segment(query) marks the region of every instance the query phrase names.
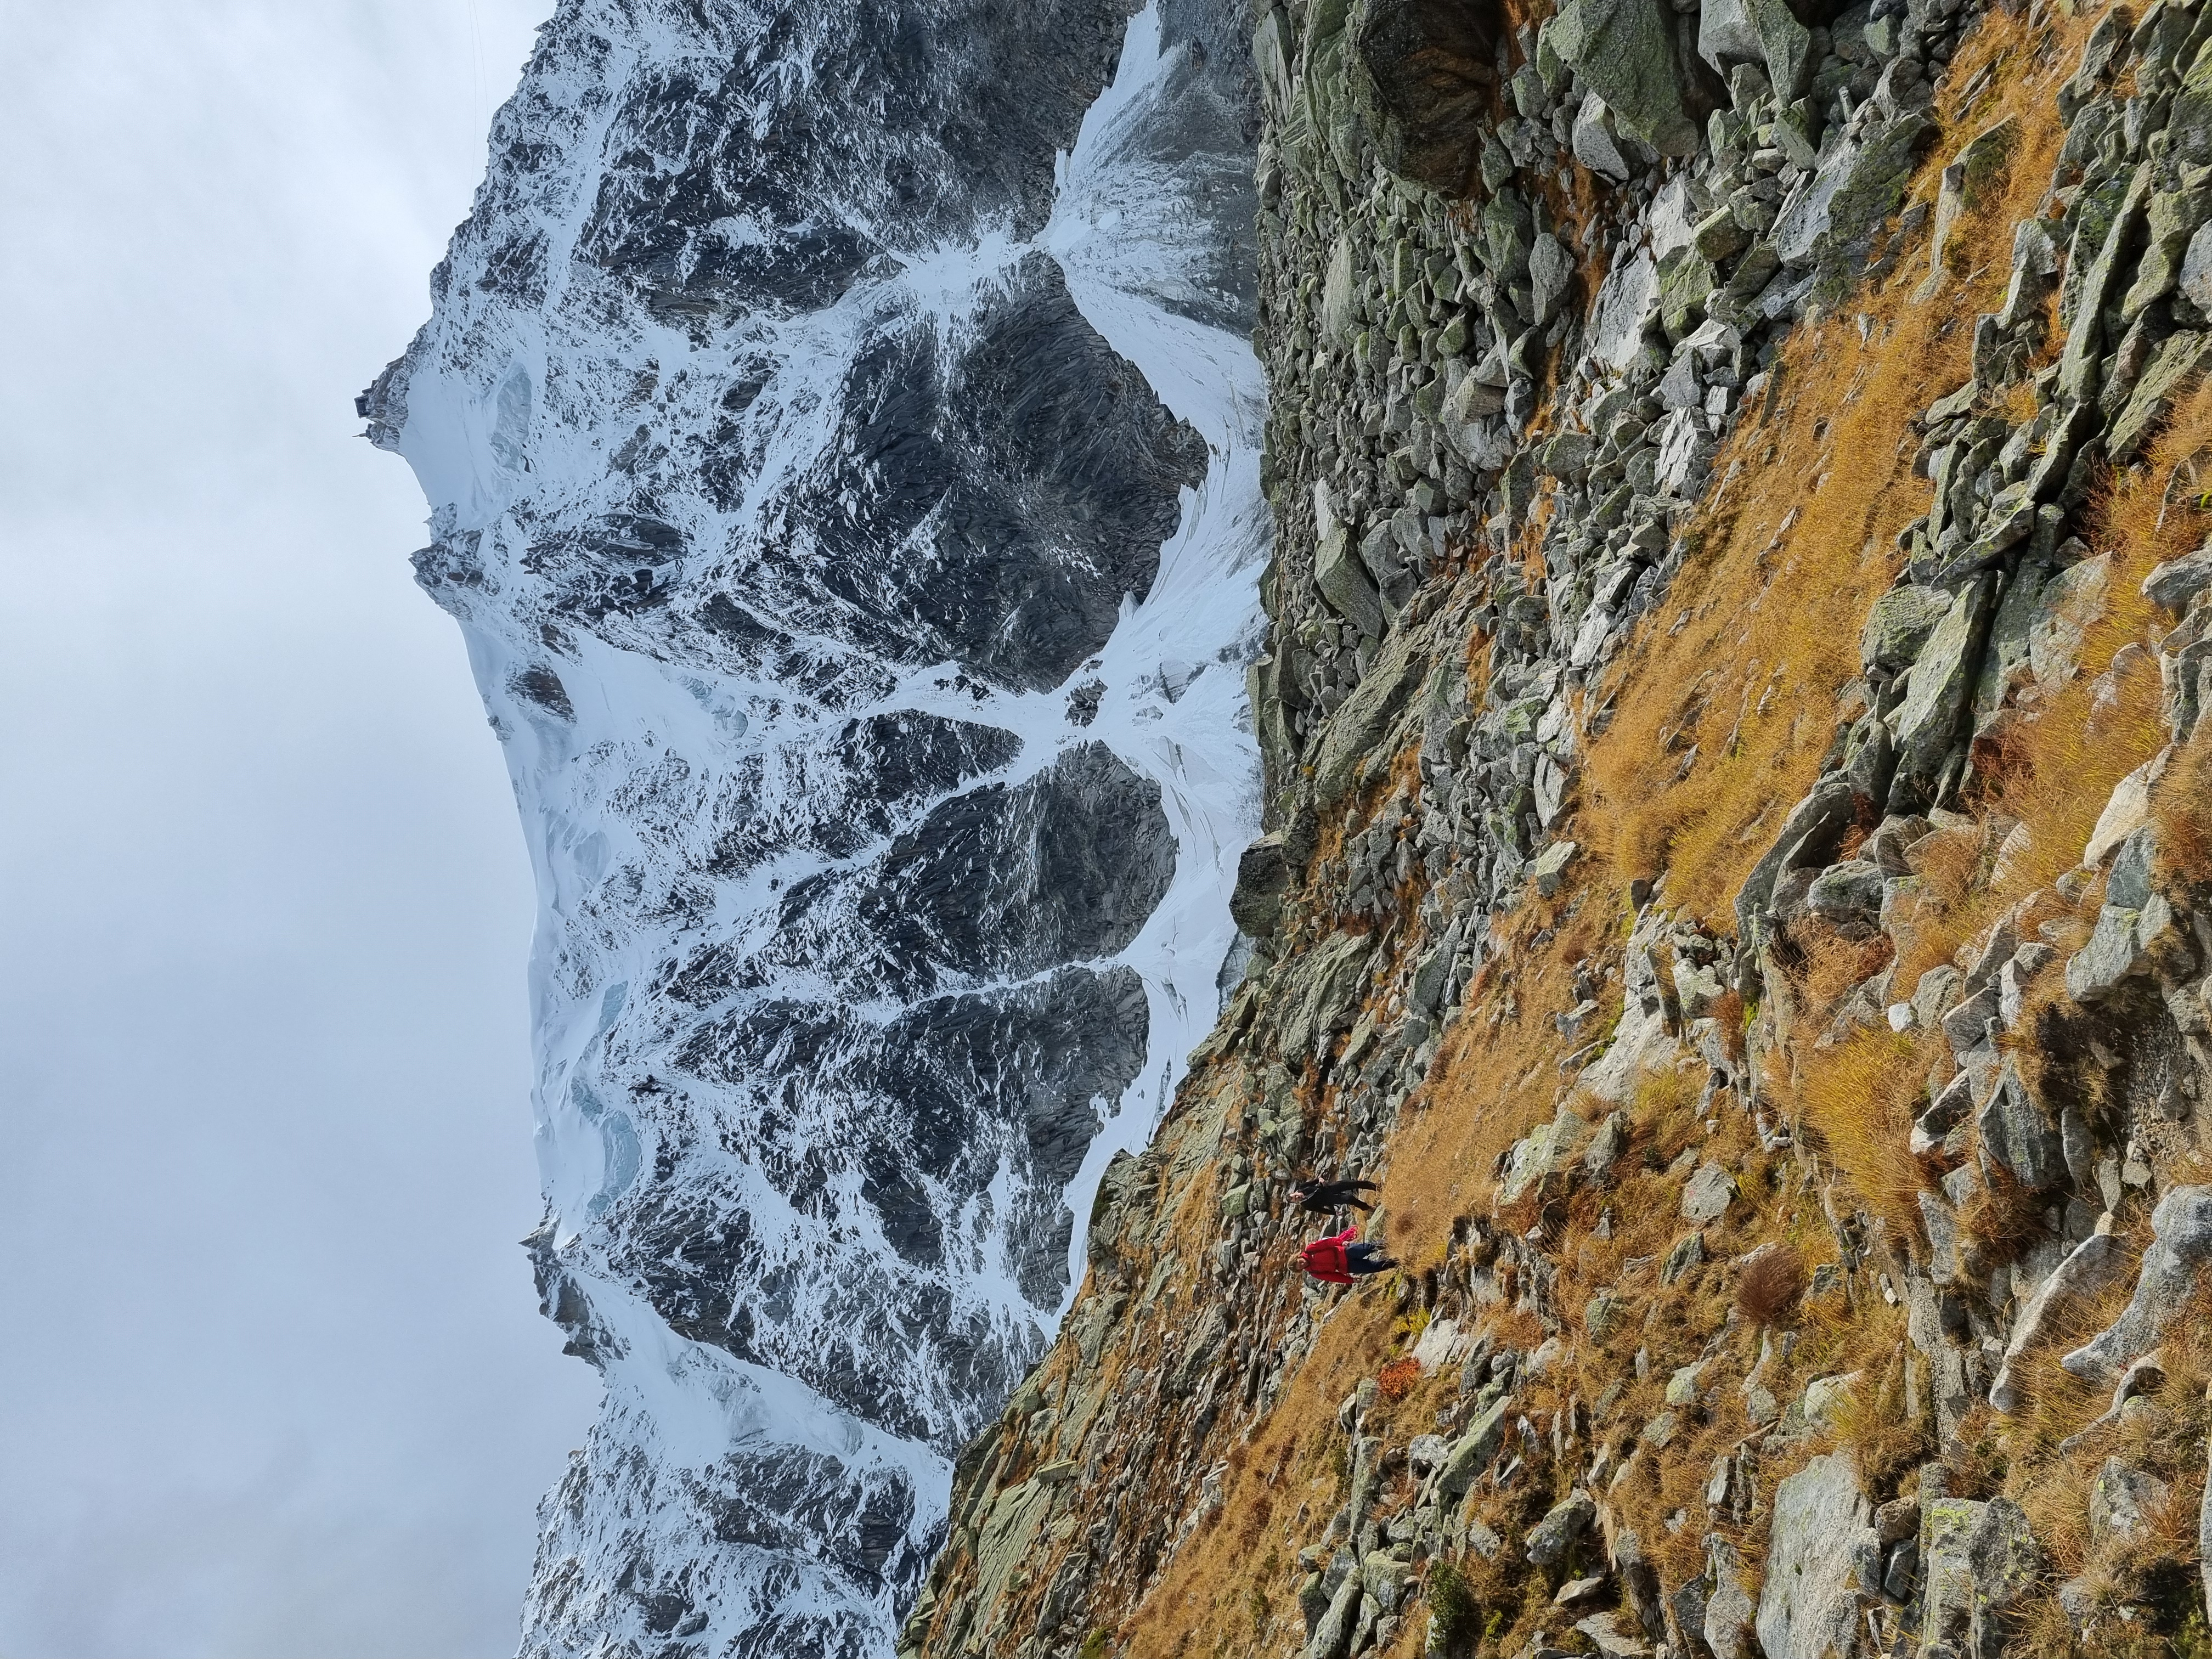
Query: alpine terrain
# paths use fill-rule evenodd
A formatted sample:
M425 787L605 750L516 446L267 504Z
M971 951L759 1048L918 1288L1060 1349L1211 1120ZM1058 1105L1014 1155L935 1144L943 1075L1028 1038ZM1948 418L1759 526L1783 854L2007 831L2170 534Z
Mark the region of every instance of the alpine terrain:
M435 279L433 321L361 404L433 503L421 580L461 623L521 800L545 904L535 966L547 1220L531 1240L548 1310L608 1381L605 1414L546 1509L526 1652L1011 1658L1977 1659L2212 1655L2212 0L1259 0L1121 8L565 6L494 132L491 175Z

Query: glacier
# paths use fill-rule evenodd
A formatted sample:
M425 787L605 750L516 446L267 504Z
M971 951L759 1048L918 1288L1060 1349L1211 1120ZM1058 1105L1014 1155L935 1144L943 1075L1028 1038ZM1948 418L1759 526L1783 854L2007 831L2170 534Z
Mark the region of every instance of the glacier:
M491 134L489 172L432 283L432 319L357 403L372 441L410 464L431 509L417 580L458 623L514 787L541 901L531 968L538 1150L548 1209L527 1243L547 1310L605 1383L601 1415L544 1505L522 1638L528 1654L884 1655L945 1532L951 1462L1042 1350L1080 1275L1083 1217L1109 1157L1147 1139L1237 963L1226 896L1259 807L1244 669L1256 651L1268 529L1258 480L1265 387L1254 352L1249 13L1229 0L744 3L722 0L568 0L548 23Z

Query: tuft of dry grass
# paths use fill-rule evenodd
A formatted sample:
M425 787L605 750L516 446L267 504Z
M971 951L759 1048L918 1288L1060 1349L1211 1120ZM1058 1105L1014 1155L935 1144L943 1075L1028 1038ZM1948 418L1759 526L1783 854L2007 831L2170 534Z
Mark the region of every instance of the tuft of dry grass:
M1795 1310L1807 1285L1807 1271L1803 1254L1786 1243L1769 1243L1753 1250L1741 1266L1735 1301L1738 1309L1754 1325L1777 1324Z
M1406 1399L1422 1379L1422 1370L1419 1363L1409 1356L1392 1361L1382 1367L1376 1377L1378 1393L1385 1403L1395 1404Z
M1898 1491L1908 1475L1930 1456L1936 1442L1925 1366L1906 1339L1904 1315L1877 1302L1846 1327L1854 1344L1850 1366L1859 1372L1858 1381L1844 1393L1831 1417L1834 1440L1852 1449L1865 1489L1878 1498ZM1920 1367L1916 1411L1913 1384L1906 1373L1913 1366Z
M1800 1056L1795 1098L1800 1118L1865 1206L1869 1213L1899 1243L1917 1239L1920 1224L1918 1194L1923 1184L1923 1171L1909 1151L1911 1123L1924 1102L1929 1042L1881 1029L1860 1031L1824 1050L1808 1045Z
M2076 1319L2050 1346L2030 1413L2013 1428L2006 1490L2022 1507L2046 1555L2048 1569L2036 1599L2025 1612L2027 1632L2064 1632L2063 1650L2092 1659L2137 1659L2138 1655L2186 1653L2203 1639L2199 1610L2197 1520L2204 1498L2204 1441L2212 1426L2212 1357L2199 1342L2168 1341L2160 1352L2166 1382L2149 1399L2105 1427L2089 1428L2106 1410L2105 1391L2078 1383L2056 1367L2056 1354L2116 1313L2125 1292L2122 1286ZM2167 1497L2150 1510L2139 1534L2096 1542L2088 1534L2089 1487L2106 1460L2112 1455L2167 1484ZM2081 1582L2096 1610L2085 1626L2058 1606L2055 1586L2069 1579ZM2180 1329L2199 1329L2212 1313L2212 1291L2200 1292L2177 1322ZM2087 1431L2085 1440L2071 1452L2063 1449L2063 1438Z

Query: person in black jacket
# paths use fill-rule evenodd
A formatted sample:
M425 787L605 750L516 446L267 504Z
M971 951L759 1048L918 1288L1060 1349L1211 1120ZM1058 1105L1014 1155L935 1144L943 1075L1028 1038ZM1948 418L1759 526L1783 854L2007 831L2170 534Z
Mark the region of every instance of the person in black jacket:
M1375 1206L1357 1194L1361 1191L1378 1190L1378 1183L1364 1180L1323 1181L1308 1176L1292 1185L1289 1196L1304 1211L1316 1213L1330 1213L1348 1206L1366 1212Z

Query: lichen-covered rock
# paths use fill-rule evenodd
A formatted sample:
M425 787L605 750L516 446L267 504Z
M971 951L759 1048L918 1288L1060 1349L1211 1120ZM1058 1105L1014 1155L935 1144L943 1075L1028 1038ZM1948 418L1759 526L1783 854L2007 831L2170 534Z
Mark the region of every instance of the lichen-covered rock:
M1759 1652L1755 1630L1757 1607L1746 1583L1741 1561L1732 1548L1715 1536L1707 1540L1713 1586L1705 1605L1701 1629L1695 1629L1717 1659L1758 1659Z
M1856 859L1830 867L1814 880L1806 894L1806 906L1813 914L1839 921L1856 921L1872 922L1879 915L1887 876L1879 866L1869 861Z
M2154 819L2133 831L2118 844L2106 882L2105 900L2089 939L2068 959L2064 977L2069 994L2086 1006L2103 1003L2118 995L2130 982L2155 972L2177 973L2192 964L2193 951L2187 928L2166 896L2153 884L2153 868L2159 842L2159 827Z
M1838 773L1823 776L1788 815L1770 849L1754 866L1733 904L1739 937L1748 945L1761 937L1760 920L1766 910L1778 878L1795 863L1808 867L1823 864L1856 814L1855 793L1850 778Z
M1352 1570L1340 1580L1303 1651L1302 1659L1344 1659L1351 1643L1364 1592L1360 1574Z
M1723 1165L1709 1162L1700 1165L1686 1185L1680 1206L1682 1215L1699 1224L1715 1219L1725 1212L1735 1196L1736 1186L1734 1176Z
M2134 1295L2118 1321L2090 1341L2064 1356L2061 1363L2069 1372L2090 1382L2109 1382L2130 1363L2159 1344L2171 1322L2212 1263L2212 1186L2176 1187L2160 1201L2152 1214L2153 1239L2143 1253Z
M2212 1617L2212 1438L2209 1438L2207 1446L2208 1475L2205 1497L2201 1506L2197 1541L2201 1564L2201 1574L2208 1617Z
M1529 868L1531 880L1540 894L1548 897L1556 891L1567 866L1578 849L1574 842L1561 841L1553 843L1531 862Z
M2068 1179L2058 1127L2022 1078L2014 1061L2008 1057L1976 1118L1984 1154L2031 1191L2048 1191Z
M2061 1328L2073 1313L2123 1279L2131 1263L2127 1250L2102 1225L2071 1250L2034 1291L2017 1316L1990 1396L1991 1405L2000 1413L2015 1413L2024 1402L2023 1389L2014 1369L2021 1356L2050 1329Z
M1446 1502L1456 1501L1490 1466L1504 1440L1511 1409L1511 1396L1502 1396L1478 1416L1451 1448L1437 1474L1437 1490Z
M1381 638L1386 624L1375 582L1356 555L1349 530L1341 525L1332 526L1317 542L1314 562L1316 586L1328 603L1364 635L1370 639Z
M2054 688L2075 672L2087 631L2109 607L2112 566L2109 556L2099 555L2068 568L2043 586L2039 594L2029 629L2029 661L2037 682L2047 688Z
M1671 14L1658 0L1565 0L1547 32L1547 40L1559 56L1631 131L1664 155L1686 155L1695 152L1700 134L1687 109Z
M1850 1453L1836 1452L1817 1458L1775 1488L1770 1539L1755 1626L1765 1659L1826 1659L1852 1653L1859 1644L1861 1597L1879 1595L1880 1584L1862 1579L1869 1559L1879 1563L1879 1541L1870 1523L1871 1511Z
M1933 801L1946 763L1961 737L1961 725L1997 584L1996 577L1984 574L1960 592L1914 661L1906 696L1895 720L1897 763L1888 809L1893 814L1912 811Z
M2007 1498L1984 1502L1944 1497L1923 1500L1920 1550L1923 1575L1920 1643L1925 1656L1947 1651L1964 1659L2002 1659L2009 1651L2013 1612L2035 1581L2043 1559L2023 1512Z
M2115 1456L2106 1458L2091 1485L2088 1510L2090 1540L2093 1548L2139 1534L2146 1526L2149 1514L2164 1503L2170 1490L2166 1483Z
M1550 1510L1528 1534L1525 1548L1526 1558L1532 1565L1547 1567L1559 1561L1584 1534L1596 1517L1596 1504L1587 1492L1577 1490Z
M1898 210L1921 149L1936 129L1925 114L1911 109L1842 140L1821 160L1812 184L1777 222L1771 234L1777 251L1786 263L1801 265L1820 258L1831 289L1846 289L1876 227Z
M2166 339L2136 380L2125 403L2113 420L2106 438L2106 453L2115 464L2124 464L2134 459L2153 432L2164 424L2174 407L2212 356L2212 332L2182 331Z
M1315 798L1322 804L1333 803L1347 790L1427 671L1427 662L1409 631L1395 630L1358 686L1331 717L1314 761Z
M2117 849L2148 822L2150 813L2150 791L2163 772L2167 752L2164 751L2130 773L2116 785L2084 846L2080 866L2085 869L2101 869Z
M1894 672L1913 663L1954 605L1954 595L1932 586L1905 585L1893 589L1877 600L1866 622L1861 638L1861 660L1869 668Z
M2157 564L2145 578L2141 591L2154 603L2177 612L2189 608L2201 594L2212 588L2212 543L2187 555Z
M1498 1189L1498 1202L1505 1206L1515 1202L1534 1185L1567 1168L1590 1139L1591 1124L1565 1104L1553 1119L1537 1127L1509 1150Z

